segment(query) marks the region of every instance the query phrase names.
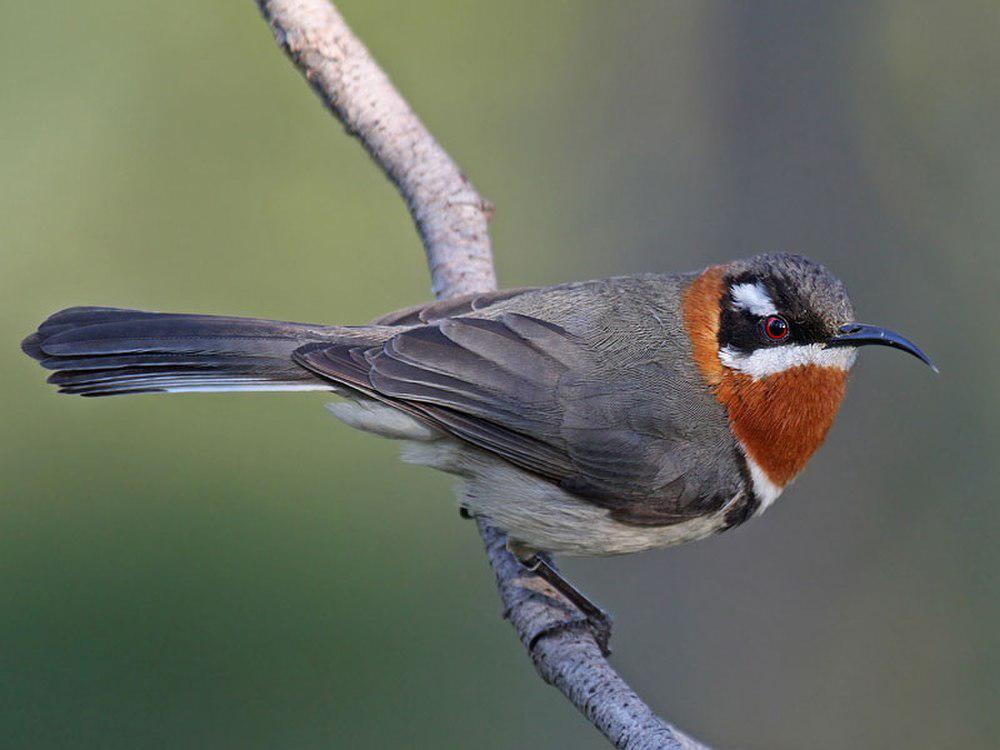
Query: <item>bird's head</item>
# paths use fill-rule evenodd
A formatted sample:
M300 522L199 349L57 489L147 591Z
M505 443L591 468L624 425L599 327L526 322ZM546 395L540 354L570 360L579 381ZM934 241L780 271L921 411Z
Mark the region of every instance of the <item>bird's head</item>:
M698 369L721 403L726 407L731 427L748 462L758 495L765 506L792 480L823 441L841 404L849 371L861 345L880 344L906 351L934 368L933 363L915 344L888 329L856 322L853 307L842 282L825 267L801 256L789 254L764 254L707 269L693 280L684 295L684 317Z
M726 367L757 379L807 365L847 371L854 363L859 346L873 344L892 346L907 352L934 367L928 357L915 345L898 334L877 326L857 323L844 283L823 266L801 256L789 254L766 254L730 263L726 269L719 304L718 359Z

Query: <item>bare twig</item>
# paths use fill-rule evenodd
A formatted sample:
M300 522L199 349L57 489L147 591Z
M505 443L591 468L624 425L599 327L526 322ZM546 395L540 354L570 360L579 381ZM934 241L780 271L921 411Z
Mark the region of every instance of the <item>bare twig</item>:
M319 96L341 122L349 134L356 136L399 190L413 217L426 250L435 295L441 298L496 288L487 223L493 208L482 199L452 159L433 138L332 4L318 0L258 1L259 6L279 42Z
M530 573L506 550L506 535L480 520L479 526L505 608L504 615L512 624L529 653L541 677L561 691L616 747L631 750L653 750L657 748L676 750L709 750L705 746L685 735L656 715L609 664L587 622L571 604L554 591L540 578Z
M402 194L416 223L427 254L435 294L439 299L496 288L487 224L492 210L420 121L334 7L326 0L257 0L278 41L321 98L351 134L357 137ZM587 619L541 578L526 570L506 549L506 536L480 519L478 525L504 606L504 616L512 623L543 679L558 688L617 747L633 750L659 748L704 748L656 716L608 663Z

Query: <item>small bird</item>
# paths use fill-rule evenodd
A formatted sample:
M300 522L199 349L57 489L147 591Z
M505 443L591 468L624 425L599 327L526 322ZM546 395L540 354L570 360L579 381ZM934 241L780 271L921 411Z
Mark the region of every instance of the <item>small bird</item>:
M22 342L23 351L54 372L48 379L64 393L94 396L155 392L332 391L343 398L327 408L352 427L403 441L403 459L461 477L460 502L465 514L484 517L509 535L511 549L525 562L541 551L582 555L620 555L697 539L734 527L768 508L796 476L827 435L844 396L847 378L859 346L877 344L899 348L934 366L917 345L884 328L857 323L843 283L820 264L793 254L764 254L682 275L648 274L472 295L393 312L363 326L324 326L244 318L147 312L99 307L74 307L54 314Z

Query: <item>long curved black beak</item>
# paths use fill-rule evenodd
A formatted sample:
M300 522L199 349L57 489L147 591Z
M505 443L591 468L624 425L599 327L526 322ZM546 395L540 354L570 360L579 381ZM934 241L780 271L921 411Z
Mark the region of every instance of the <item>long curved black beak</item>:
M882 345L892 347L906 352L921 360L938 374L938 368L926 354L912 342L900 335L890 330L878 326L856 323L850 323L839 328L841 333L828 341L825 348L850 346L854 347L868 345Z

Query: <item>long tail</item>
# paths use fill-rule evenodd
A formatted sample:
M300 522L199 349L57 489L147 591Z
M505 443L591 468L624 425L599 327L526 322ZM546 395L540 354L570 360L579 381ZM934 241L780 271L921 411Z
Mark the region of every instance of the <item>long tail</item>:
M48 379L64 393L95 396L150 392L195 392L297 390L332 390L332 385L292 362L292 351L307 343L334 340L337 328L248 318L156 313L101 307L74 307L52 315L21 343L23 351L54 372Z

